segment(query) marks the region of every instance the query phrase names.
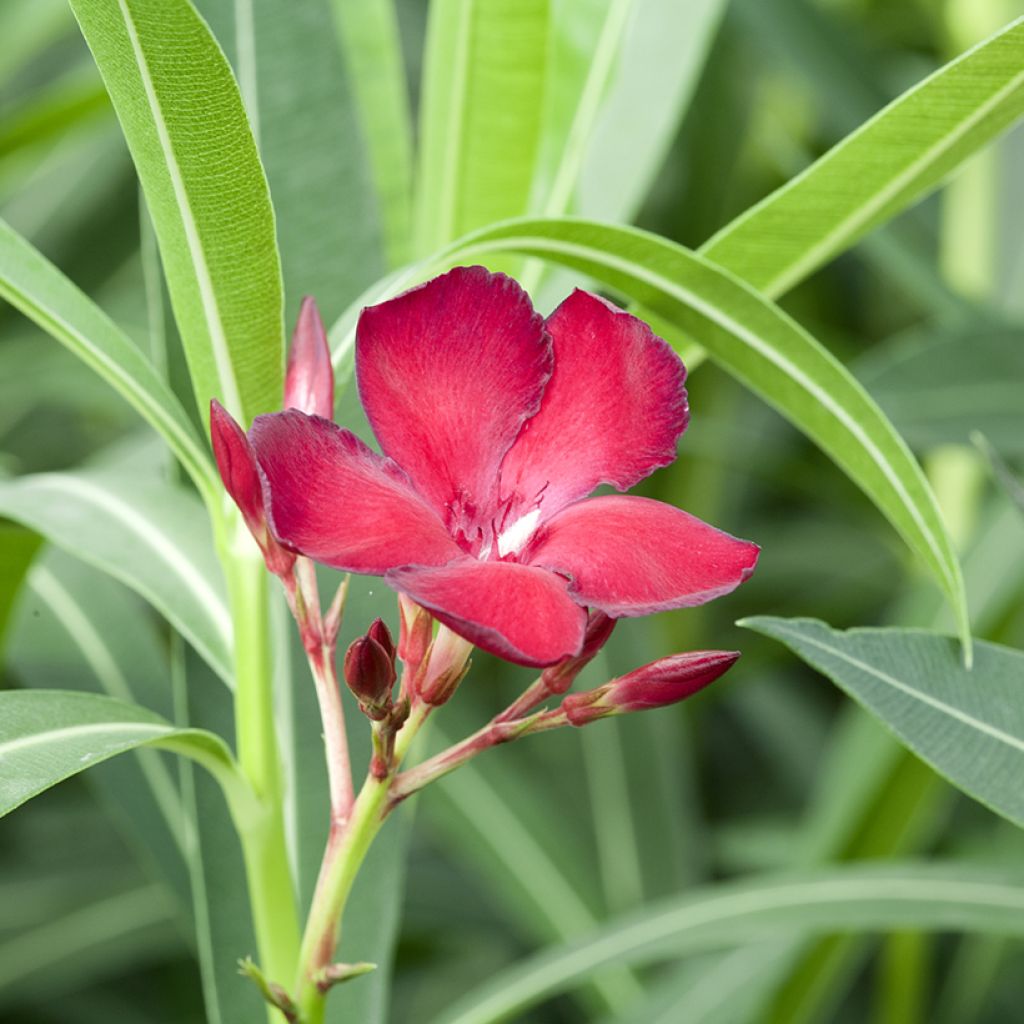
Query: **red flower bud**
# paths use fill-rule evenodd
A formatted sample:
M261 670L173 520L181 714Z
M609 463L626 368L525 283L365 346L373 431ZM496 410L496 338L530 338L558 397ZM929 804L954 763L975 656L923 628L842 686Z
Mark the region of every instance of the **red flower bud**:
M241 427L217 400L212 399L210 409L210 424L212 445L219 473L229 495L238 507L248 528L259 546L269 569L276 574L282 576L291 571L296 555L280 545L272 534L267 523L262 485L253 449L246 434Z
M334 376L326 333L315 301L308 296L303 299L289 354L285 386L284 409L293 408L305 413L331 419L333 415L334 395Z
M376 641L385 651L393 664L396 656L396 648L390 630L386 624L381 618L377 618L371 624L367 631L366 635Z
M598 654L610 637L617 621L600 610L591 609L589 613L583 645L580 653L544 670L542 679L550 694L560 694L566 692L586 665Z
M396 679L396 673L392 658L376 639L366 635L356 639L347 650L344 660L343 672L347 684L368 716L378 720L384 717L391 698L391 691Z
M602 717L670 705L686 699L724 674L740 656L738 652L698 651L674 655L644 666L593 690L568 696L562 701L561 708L571 725L581 726Z

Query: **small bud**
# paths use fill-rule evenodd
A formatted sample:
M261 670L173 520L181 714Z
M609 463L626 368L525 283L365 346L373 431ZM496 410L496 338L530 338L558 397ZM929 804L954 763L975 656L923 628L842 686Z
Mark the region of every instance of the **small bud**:
M308 296L303 299L289 354L285 386L284 409L293 408L305 413L331 419L333 415L334 397L334 378L329 346L324 326L315 301Z
M210 409L211 438L217 467L226 490L239 509L248 528L259 546L270 571L282 577L292 570L296 556L281 545L272 534L267 523L261 480L254 452L247 436L240 426L217 400L212 399Z
M370 626L366 635L376 641L385 651L393 663L396 656L396 650L392 635L387 625L381 618L377 618Z
M405 595L399 592L398 599L401 620L398 647L398 656L403 662L415 670L423 660L432 641L432 618L428 612Z
M392 658L376 639L366 635L355 640L347 650L344 660L343 672L347 684L360 703L360 707L371 719L380 720L384 718L391 701L391 692L397 676Z
M674 655L644 666L591 691L570 695L562 701L561 708L570 724L580 726L603 717L670 705L686 699L724 674L739 657L739 652L699 651Z
M335 985L349 981L369 973L377 969L377 964L369 962L350 963L333 963L322 968L313 976L320 993L325 993Z
M416 683L416 693L420 700L431 706L440 706L448 701L468 671L469 665L468 658L473 649L472 644L448 628L442 625L430 649L426 668Z
M238 961L239 974L252 980L257 987L266 1002L280 1011L287 1021L291 1024L298 1021L298 1008L288 993L283 987L268 980L260 969L249 956Z
M616 620L597 609L591 609L588 618L583 645L580 653L544 670L542 680L549 694L560 694L566 692L583 669L600 651L608 640L616 624Z

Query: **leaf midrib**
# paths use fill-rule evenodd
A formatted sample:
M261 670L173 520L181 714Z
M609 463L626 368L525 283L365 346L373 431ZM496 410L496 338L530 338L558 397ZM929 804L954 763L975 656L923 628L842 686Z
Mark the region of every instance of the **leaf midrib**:
M220 398L223 404L236 419L244 421L245 415L240 392L233 368L229 349L205 253L186 189L135 23L125 0L117 0L136 61L147 102L150 108L158 141L164 156L164 161L178 207L187 244L191 257L221 392Z

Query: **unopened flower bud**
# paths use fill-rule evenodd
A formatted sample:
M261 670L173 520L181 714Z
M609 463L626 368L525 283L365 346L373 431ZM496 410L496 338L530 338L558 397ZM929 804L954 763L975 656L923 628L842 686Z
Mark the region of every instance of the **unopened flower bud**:
M239 509L248 528L259 546L269 570L282 577L290 572L295 562L295 554L282 546L272 534L267 523L262 485L254 452L247 436L241 427L217 400L212 399L210 409L210 426L213 449L219 473L226 490Z
M363 711L371 718L378 720L384 718L391 700L391 693L396 677L395 667L391 656L378 641L367 634L356 639L349 647L344 658L343 672L347 684L358 700Z
M387 625L381 618L377 618L371 624L367 631L366 635L376 641L385 651L393 663L396 656L396 649L392 635Z
M699 651L674 655L651 663L593 690L568 696L562 701L561 708L570 724L580 726L603 717L670 705L686 699L718 678L739 659L739 652Z
M560 694L566 692L586 665L598 654L610 637L617 621L598 609L592 609L589 614L582 648L579 654L545 669L542 675L542 680L550 694Z
M285 384L284 409L292 408L328 419L333 417L334 395L334 378L329 347L325 329L315 301L308 296L303 299L289 354Z
M427 663L416 684L416 695L426 704L436 706L444 704L452 695L468 670L468 660L474 645L442 625L430 649Z
M398 647L398 657L407 665L415 669L423 660L432 641L432 617L428 612L405 595L399 592L398 599L401 620Z

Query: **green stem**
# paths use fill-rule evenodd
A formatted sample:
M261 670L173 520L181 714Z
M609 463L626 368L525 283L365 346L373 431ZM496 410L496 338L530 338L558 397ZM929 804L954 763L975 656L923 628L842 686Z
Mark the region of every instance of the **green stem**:
M326 992L317 985L317 973L329 965L332 960L342 913L356 876L374 838L380 829L387 813L390 778L378 779L370 775L366 780L353 806L351 816L345 827L332 826L300 952L300 972L296 987L300 1021L304 1024L323 1024Z
M267 574L257 551L232 510L221 525L219 550L226 575L234 630L235 714L238 761L266 813L240 830L254 928L262 968L267 977L278 983L291 977L298 959L299 927L292 875L286 848L280 756L274 723ZM225 543L225 532L235 526L233 543Z
M300 949L298 977L295 986L300 1024L323 1024L326 992L318 984L318 974L333 961L343 911L357 874L375 837L392 807L391 787L397 771L413 740L430 714L429 706L419 704L414 706L396 739L390 773L383 779L369 773L346 821L333 819Z

